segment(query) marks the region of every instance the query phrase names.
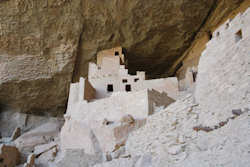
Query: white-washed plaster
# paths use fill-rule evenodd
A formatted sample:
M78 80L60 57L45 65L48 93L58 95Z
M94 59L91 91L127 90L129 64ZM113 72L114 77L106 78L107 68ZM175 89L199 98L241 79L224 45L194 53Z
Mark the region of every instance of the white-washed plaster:
M201 115L200 115L202 123L208 125L217 123L224 120L232 115L232 109L240 109L249 108L250 100L250 48L249 50L250 42L250 8L244 14L240 14L230 21L229 20L215 31L212 39L208 42L206 50L202 54L198 68L198 73L195 94L196 101L200 104L203 111ZM242 39L236 42L236 34L240 29L242 33Z

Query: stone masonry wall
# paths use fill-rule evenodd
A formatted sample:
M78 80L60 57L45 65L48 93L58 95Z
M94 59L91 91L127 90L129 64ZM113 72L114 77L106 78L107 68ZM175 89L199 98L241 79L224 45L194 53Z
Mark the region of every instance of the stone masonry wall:
M234 109L249 107L250 101L250 55L249 51L250 41L250 8L243 14L237 15L234 20L229 20L223 25L216 30L213 34L213 38L208 42L206 50L203 53L198 68L197 85L195 95L196 100L200 105L203 111L203 113L210 112L210 118L207 113L200 116L204 124L214 124L226 119L233 113L230 109L236 108Z

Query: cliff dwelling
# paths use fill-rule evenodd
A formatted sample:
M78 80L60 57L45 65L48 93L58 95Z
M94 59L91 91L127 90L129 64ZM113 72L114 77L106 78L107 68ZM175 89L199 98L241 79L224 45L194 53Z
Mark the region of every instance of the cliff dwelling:
M130 1L104 0L0 0L0 167L249 167L250 159L250 0L148 0L136 0Z

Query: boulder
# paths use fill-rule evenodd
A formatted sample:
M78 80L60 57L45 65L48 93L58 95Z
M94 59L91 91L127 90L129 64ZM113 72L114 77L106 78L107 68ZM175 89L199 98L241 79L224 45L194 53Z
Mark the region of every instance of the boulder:
M17 148L14 146L1 144L0 147L0 167L14 167L19 164L20 160L20 154Z
M55 147L51 148L52 149L46 151L46 152L41 153L37 159L36 160L36 165L40 167L47 167L51 165L53 166L53 165L58 153L58 151L57 147Z
M24 167L34 167L35 165L35 154L30 154L28 157L27 161L24 165Z
M21 128L19 127L17 127L14 131L11 137L11 141L12 141L16 140L20 135L21 137Z
M43 116L39 115L35 115L31 114L21 113L15 110L11 110L10 108L6 108L1 112L0 113L0 132L2 135L2 137L11 137L16 128L19 127L21 128L21 134L25 133L32 129L36 128L46 123L51 122L57 122L63 120L62 118L58 117L50 117L45 115Z
M54 140L59 134L61 126L61 122L56 122L49 122L38 127L22 135L17 139L15 141L16 146L22 151L27 152L35 151L34 150L35 146L48 143Z
M27 125L26 124L28 119L28 115L8 109L4 108L2 112L0 112L0 123L1 121L0 127L0 131L2 135L2 137L11 137L16 128L16 127L20 127L23 131ZM38 120L35 121L39 122ZM29 126L28 128L30 128Z
M34 150L34 154L37 155L43 154L43 153L48 151L54 148L57 148L58 144L56 142L52 142L50 143L41 145L35 146Z

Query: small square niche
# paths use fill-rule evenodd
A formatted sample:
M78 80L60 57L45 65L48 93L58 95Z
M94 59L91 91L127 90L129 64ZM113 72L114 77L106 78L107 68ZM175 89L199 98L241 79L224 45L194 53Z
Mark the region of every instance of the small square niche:
M122 79L123 84L124 83L127 83L128 82L127 79Z
M235 34L235 42L239 42L242 38L243 37L242 34L242 30L240 30L236 33Z
M113 84L108 84L107 87L107 92L113 92Z
M115 51L115 56L119 56L119 52L117 51Z

